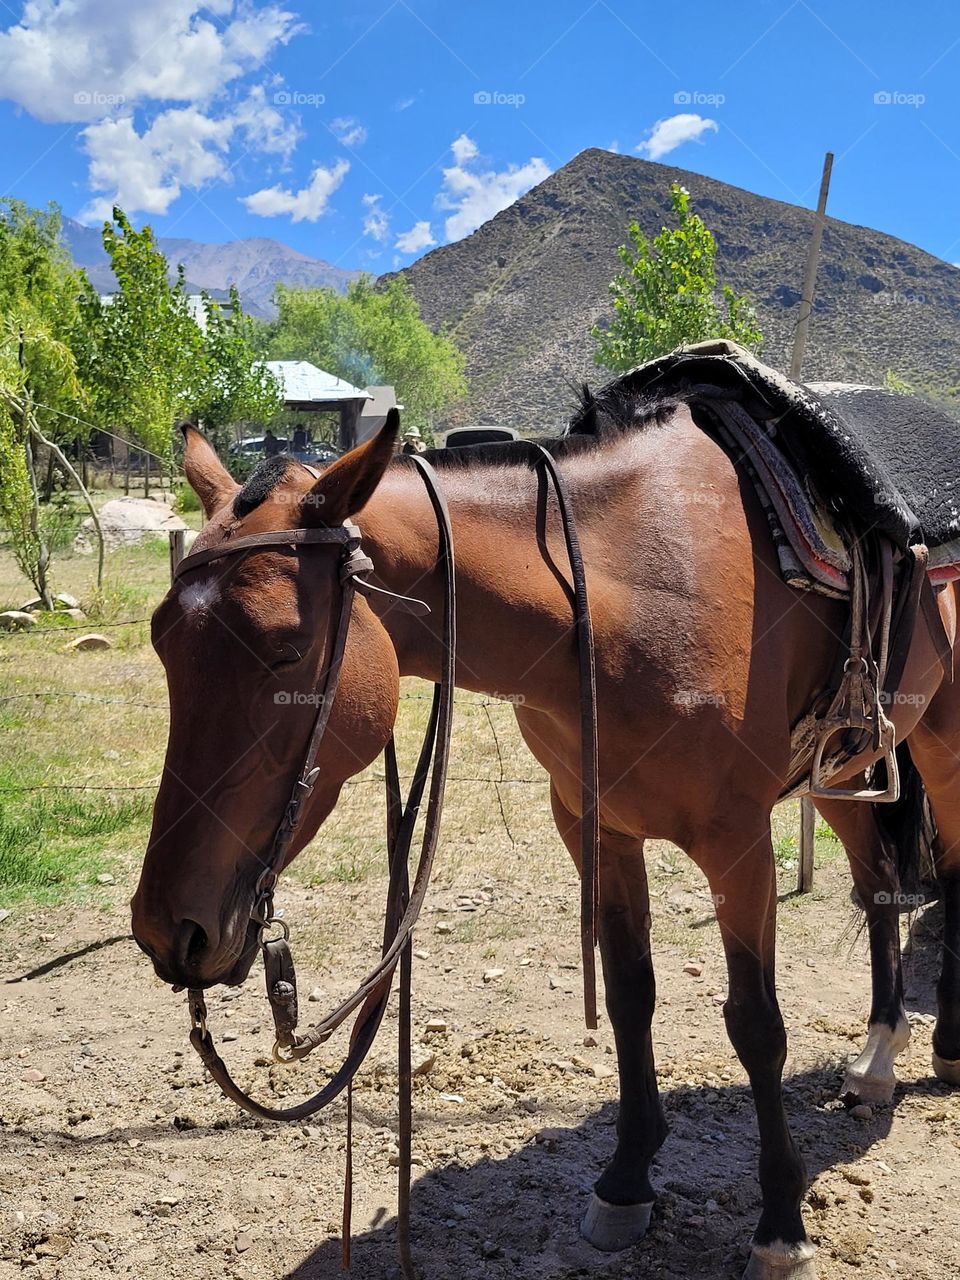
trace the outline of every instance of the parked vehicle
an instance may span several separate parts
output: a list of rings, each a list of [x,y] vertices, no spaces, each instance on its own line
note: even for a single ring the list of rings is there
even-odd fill
[[[308,442],[301,448],[292,448],[288,437],[276,436],[280,452],[292,457],[305,464],[321,467],[326,467],[341,455],[341,451],[337,446],[325,441],[315,442]],[[247,437],[230,446],[229,453],[233,456],[249,458],[253,459],[264,455],[265,436],[261,435]]]
[[[518,439],[520,433],[515,429],[507,427],[490,425],[455,428],[444,434],[442,448],[458,448],[481,444],[501,442]]]

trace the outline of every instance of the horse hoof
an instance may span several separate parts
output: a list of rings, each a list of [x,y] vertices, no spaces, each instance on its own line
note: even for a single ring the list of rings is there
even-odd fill
[[[895,1075],[870,1075],[848,1070],[839,1096],[847,1105],[866,1104],[889,1104],[893,1099],[897,1081]]]
[[[932,1057],[932,1065],[936,1077],[943,1082],[955,1086],[960,1086],[960,1059],[950,1060],[942,1058],[934,1051]]]
[[[651,1218],[653,1202],[622,1206],[609,1204],[594,1193],[581,1224],[581,1234],[593,1247],[606,1252],[613,1252],[625,1249],[641,1240],[647,1232]]]
[[[754,1245],[742,1280],[817,1280],[814,1246],[807,1241],[791,1245],[778,1241],[766,1246]]]

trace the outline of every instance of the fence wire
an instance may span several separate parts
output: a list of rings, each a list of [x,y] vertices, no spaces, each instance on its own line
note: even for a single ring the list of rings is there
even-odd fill
[[[512,844],[517,843],[510,829],[500,787],[506,786],[546,785],[546,775],[535,777],[507,776],[501,742],[490,708],[495,706],[506,707],[509,703],[503,700],[479,696],[457,697],[456,709],[477,709],[483,712],[490,731],[497,759],[497,776],[481,776],[449,774],[447,781],[452,784],[482,784],[494,787],[503,825]],[[31,690],[0,696],[0,705],[29,700],[38,701],[71,699],[81,704],[121,706],[154,711],[166,711],[168,706],[130,699],[105,697],[84,692]],[[158,781],[139,784],[117,784],[56,782],[36,784],[0,786],[0,795],[56,791],[117,793],[155,791],[160,786]],[[350,779],[343,784],[347,787],[385,784],[385,777],[381,773]],[[400,695],[400,702],[432,701],[432,694],[406,692]],[[402,774],[401,781],[412,781],[413,774]]]

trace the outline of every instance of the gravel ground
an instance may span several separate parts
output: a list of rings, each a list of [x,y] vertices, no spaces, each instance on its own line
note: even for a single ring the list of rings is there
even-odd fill
[[[609,1025],[586,1036],[582,1027],[574,881],[566,872],[545,881],[527,852],[495,875],[462,866],[436,884],[417,937],[414,1234],[422,1280],[477,1277],[563,1280],[583,1276],[739,1277],[758,1212],[756,1125],[744,1075],[725,1037],[721,1012],[725,981],[716,926],[698,875],[675,850],[651,855],[659,999],[655,1030],[658,1070],[671,1132],[653,1170],[660,1198],[652,1230],[640,1245],[617,1256],[599,1255],[578,1238],[578,1218],[614,1139],[616,1080]],[[340,1207],[344,1160],[344,1108],[338,1103],[309,1125],[283,1128],[249,1120],[218,1095],[189,1049],[184,1001],[162,986],[126,934],[125,884],[118,884],[114,906],[15,910],[0,928],[0,1217],[0,1277],[275,1280],[318,1280],[340,1276]],[[907,978],[914,1037],[902,1060],[895,1103],[857,1120],[834,1102],[844,1064],[861,1043],[869,985],[865,943],[851,924],[845,863],[836,857],[820,869],[813,896],[786,899],[781,910],[780,994],[790,1036],[786,1103],[812,1179],[804,1214],[820,1250],[820,1280],[898,1275],[923,1280],[960,1276],[960,1096],[934,1081],[929,1070],[936,920],[915,923]],[[284,887],[283,902],[293,925],[306,1015],[326,1009],[369,965],[379,926],[384,883],[372,875],[360,883]],[[353,1270],[358,1280],[395,1276],[395,1011],[357,1085]],[[240,1079],[273,1100],[304,1091],[343,1048],[339,1042],[296,1069],[269,1067],[268,1015],[257,970],[243,988],[211,998],[211,1023]]]

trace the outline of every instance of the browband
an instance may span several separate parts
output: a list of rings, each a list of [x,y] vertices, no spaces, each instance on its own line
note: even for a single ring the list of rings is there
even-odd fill
[[[211,561],[240,551],[285,546],[293,547],[313,543],[339,543],[346,544],[354,540],[359,547],[360,531],[356,525],[346,523],[340,526],[325,528],[298,528],[290,530],[268,531],[258,534],[245,535],[231,541],[190,553],[180,560],[173,577],[178,578],[184,573]]]
[[[251,534],[188,554],[177,565],[173,575],[175,582],[185,573],[212,561],[237,552],[318,544],[342,544],[345,553],[340,574],[341,582],[350,577],[361,594],[373,593],[392,599],[407,611],[417,615],[430,614],[430,608],[424,601],[405,596],[368,582],[359,576],[374,571],[373,562],[360,551],[361,535],[359,527],[349,521],[339,526],[320,528],[300,528]]]

